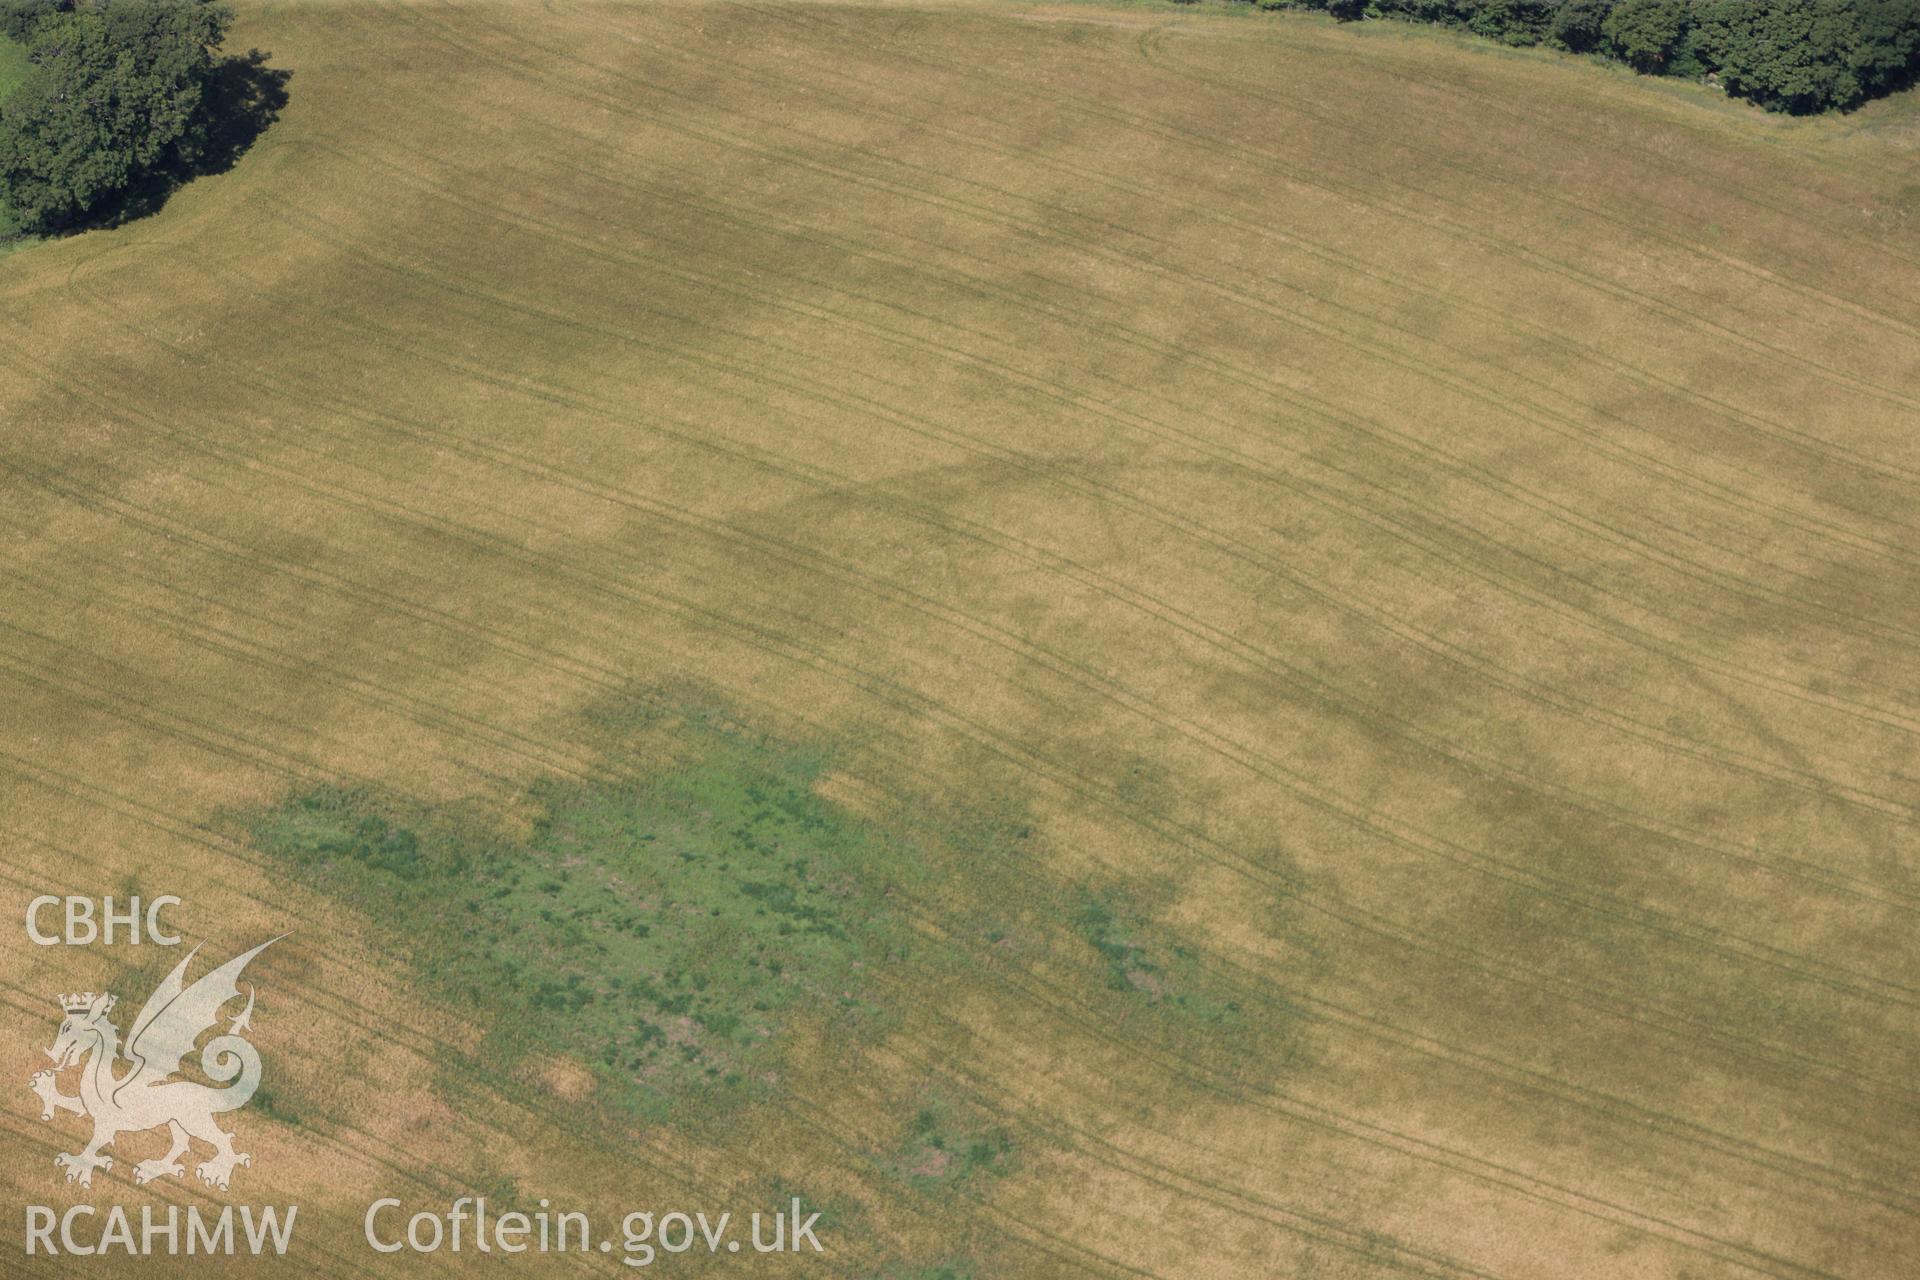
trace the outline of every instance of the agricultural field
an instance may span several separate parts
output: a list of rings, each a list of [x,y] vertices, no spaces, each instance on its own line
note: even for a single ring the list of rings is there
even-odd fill
[[[370,1247],[364,1217],[379,1198],[443,1214],[457,1197],[584,1211],[605,1236],[628,1212],[817,1210],[821,1252],[659,1254],[667,1273],[912,1280],[1078,1277],[1505,1280],[1897,1280],[1920,1251],[1920,120],[1910,93],[1841,117],[1774,118],[1697,86],[1395,24],[1161,3],[243,0],[228,46],[289,74],[279,118],[233,162],[121,226],[26,245],[0,259],[0,825],[10,919],[41,895],[178,897],[164,918],[186,945],[42,946],[6,925],[0,1172],[7,1208],[299,1206],[286,1258],[0,1254],[0,1274],[368,1277],[632,1274],[620,1248],[493,1258]],[[223,1124],[250,1157],[225,1190],[186,1175],[135,1179],[166,1133],[129,1133],[85,1188],[55,1166],[87,1133],[28,1089],[73,992],[115,994],[121,1031],[194,943],[196,974],[275,937],[241,982],[264,1082]]]

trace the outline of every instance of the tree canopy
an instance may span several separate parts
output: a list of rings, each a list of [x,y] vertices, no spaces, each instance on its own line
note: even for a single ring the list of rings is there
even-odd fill
[[[215,70],[214,53],[233,18],[228,8],[201,0],[81,0],[72,9],[31,1],[8,11],[25,38],[32,67],[23,83],[0,106],[0,197],[23,228],[48,232],[85,220],[154,175],[172,167],[190,165],[207,143],[209,124],[203,104]]]
[[[1658,72],[1668,64],[1687,29],[1689,15],[1686,0],[1615,0],[1600,27],[1613,52],[1637,71]]]
[[[1257,0],[1271,7],[1318,8],[1342,18],[1391,17],[1456,26],[1513,45],[1545,44],[1616,59],[1641,72],[1692,76],[1714,74],[1729,93],[1775,110],[1797,113],[1849,108],[1911,84],[1920,72],[1920,0]]]
[[[1717,70],[1730,91],[1777,109],[1800,113],[1836,106],[1846,108],[1910,82],[1920,45],[1920,5],[1910,0],[1710,0],[1697,6],[1698,40],[1704,59]]]

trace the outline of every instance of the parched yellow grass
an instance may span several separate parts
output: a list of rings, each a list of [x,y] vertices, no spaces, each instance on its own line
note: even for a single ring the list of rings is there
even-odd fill
[[[311,1275],[457,1275],[452,1261],[378,1258],[357,1245],[358,1213],[375,1193],[439,1200],[484,1177],[584,1208],[731,1207],[777,1183],[873,1208],[814,1275],[965,1254],[989,1275],[1897,1278],[1911,1273],[1920,1224],[1920,754],[1920,149],[1905,101],[1842,120],[1777,122],[1682,87],[1412,30],[1180,8],[982,4],[343,2],[246,4],[236,37],[294,72],[286,116],[233,173],[185,189],[157,217],[0,260],[0,822],[9,913],[39,892],[175,892],[212,952],[295,925],[261,967],[260,1034],[313,1123],[237,1118],[259,1158],[240,1198],[299,1204]],[[1088,1015],[1058,949],[1014,927],[952,991],[927,993],[882,1051],[801,1045],[785,1108],[700,1140],[664,1129],[617,1153],[568,1118],[576,1071],[447,1104],[434,1065],[477,1030],[411,991],[361,922],[288,883],[213,827],[217,814],[326,779],[514,811],[527,780],[593,767],[579,712],[623,688],[700,685],[771,731],[841,745],[831,789],[866,810],[990,808],[1031,815],[1034,890],[1086,880],[1147,902],[1255,1018],[1301,1018],[1307,1051],[1287,1069],[1134,1038]],[[889,1145],[923,1078],[1001,1118],[1020,1160],[929,1215],[886,1199],[861,1160]],[[0,1056],[24,1081],[52,1032],[53,993],[110,983],[126,954],[39,949],[0,927],[8,977]],[[24,1087],[4,1095],[0,1174],[13,1204],[62,1202],[48,1130]],[[590,1270],[526,1258],[528,1275]]]

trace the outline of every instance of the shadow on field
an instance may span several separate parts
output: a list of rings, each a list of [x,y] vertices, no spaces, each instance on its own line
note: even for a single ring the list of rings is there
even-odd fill
[[[69,229],[73,231],[119,226],[158,211],[174,191],[197,178],[226,173],[278,119],[289,100],[288,86],[293,71],[268,66],[269,54],[256,49],[222,58],[215,66],[202,103],[203,144],[194,156],[177,158],[96,211],[94,215]]]
[[[292,71],[267,66],[268,55],[256,48],[245,54],[226,57],[216,67],[208,89],[206,108],[209,120],[208,141],[190,176],[225,173],[277,119],[290,99],[286,87],[292,78]]]

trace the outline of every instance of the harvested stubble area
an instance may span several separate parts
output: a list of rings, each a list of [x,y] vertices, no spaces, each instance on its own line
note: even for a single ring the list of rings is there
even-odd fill
[[[102,1203],[298,1203],[301,1275],[467,1275],[471,1258],[372,1254],[359,1217],[377,1195],[428,1208],[473,1191],[594,1211],[824,1205],[825,1257],[663,1259],[672,1272],[887,1277],[1904,1277],[1920,1247],[1920,757],[1920,133],[1895,101],[1843,121],[1769,121],[1691,90],[1397,28],[1143,6],[327,2],[246,4],[234,40],[293,72],[284,116],[231,173],[191,184],[154,216],[0,260],[0,819],[11,913],[35,893],[177,893],[186,930],[220,956],[292,929],[256,966],[266,1089],[234,1122],[255,1158],[227,1195],[103,1174]],[[69,989],[149,990],[172,954],[32,947],[9,926],[3,1062],[25,1083]],[[67,1204],[50,1153],[71,1148],[22,1089],[1,1089],[8,1202]],[[157,1259],[128,1273],[250,1275],[271,1263]],[[623,1273],[596,1256],[515,1260],[526,1275]],[[110,1271],[61,1257],[33,1274]]]

